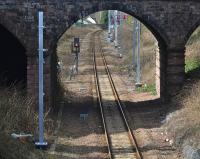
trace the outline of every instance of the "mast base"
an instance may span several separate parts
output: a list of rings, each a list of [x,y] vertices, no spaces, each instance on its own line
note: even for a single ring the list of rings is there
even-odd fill
[[[45,150],[47,149],[48,145],[48,143],[46,142],[35,142],[35,145],[36,149]]]

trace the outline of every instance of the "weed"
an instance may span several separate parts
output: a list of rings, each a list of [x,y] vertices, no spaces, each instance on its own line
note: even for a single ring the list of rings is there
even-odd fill
[[[155,84],[144,84],[143,86],[135,88],[137,89],[135,90],[139,93],[144,92],[151,92],[152,95],[157,95],[156,86]]]
[[[199,68],[200,66],[200,59],[195,58],[197,59],[191,58],[193,59],[186,59],[185,66],[185,72],[186,74],[190,73],[190,72],[195,70]]]

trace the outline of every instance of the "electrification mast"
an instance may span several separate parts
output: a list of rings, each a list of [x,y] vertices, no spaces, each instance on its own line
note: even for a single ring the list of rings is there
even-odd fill
[[[137,30],[136,32],[137,25],[137,21],[133,16],[133,55],[132,59],[133,65],[133,69],[137,68],[136,67],[136,55],[137,41]]]
[[[136,27],[137,33],[137,56],[136,54],[137,59],[137,63],[135,64],[137,64],[136,73],[136,86],[139,86],[137,87],[141,86],[141,74],[140,70],[141,72],[140,59],[140,39],[141,29],[141,25],[139,21],[137,19],[137,29]]]
[[[114,20],[115,34],[115,48],[119,47],[118,46],[118,31],[117,18],[118,12],[119,11],[115,10],[114,15]]]
[[[110,41],[111,27],[111,23],[110,25],[111,21],[111,13],[110,15],[111,11],[109,9],[108,12],[108,41]]]
[[[44,30],[43,19],[43,13],[41,10],[39,13],[39,24],[38,28],[39,28],[38,36],[39,50],[38,48],[39,54],[39,141],[35,143],[36,147],[40,149],[46,148],[47,144],[48,143],[44,141],[44,51],[48,51],[47,50],[43,48],[43,40],[44,42],[43,35]]]

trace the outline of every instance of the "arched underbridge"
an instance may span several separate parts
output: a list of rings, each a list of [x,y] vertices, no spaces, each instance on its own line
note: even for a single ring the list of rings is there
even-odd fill
[[[184,70],[185,46],[190,36],[200,23],[200,2],[197,0],[119,0],[56,0],[30,0],[25,2],[24,0],[0,0],[0,27],[6,28],[9,32],[13,34],[24,47],[26,49],[27,65],[27,88],[29,94],[36,94],[38,85],[37,70],[37,51],[38,47],[37,42],[37,37],[38,11],[43,9],[45,17],[45,24],[47,28],[45,32],[45,47],[49,50],[46,54],[45,73],[45,89],[47,101],[51,101],[54,91],[55,85],[55,64],[55,51],[57,42],[64,32],[76,21],[81,18],[81,12],[85,16],[103,10],[120,10],[133,16],[140,20],[154,35],[158,39],[159,52],[156,59],[157,67],[156,76],[157,74],[157,86],[160,90],[161,98],[175,93],[181,86],[184,80]]]

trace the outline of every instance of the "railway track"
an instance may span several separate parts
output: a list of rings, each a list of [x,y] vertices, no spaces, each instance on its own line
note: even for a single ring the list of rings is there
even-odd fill
[[[116,90],[115,86],[104,55],[102,50],[100,36],[101,31],[96,31],[93,35],[90,43],[93,54],[94,69],[95,79],[97,94],[98,101],[100,108],[101,115],[105,133],[106,138],[108,147],[109,159],[143,159],[141,152],[140,153],[136,139],[130,128],[125,114],[118,94]]]

